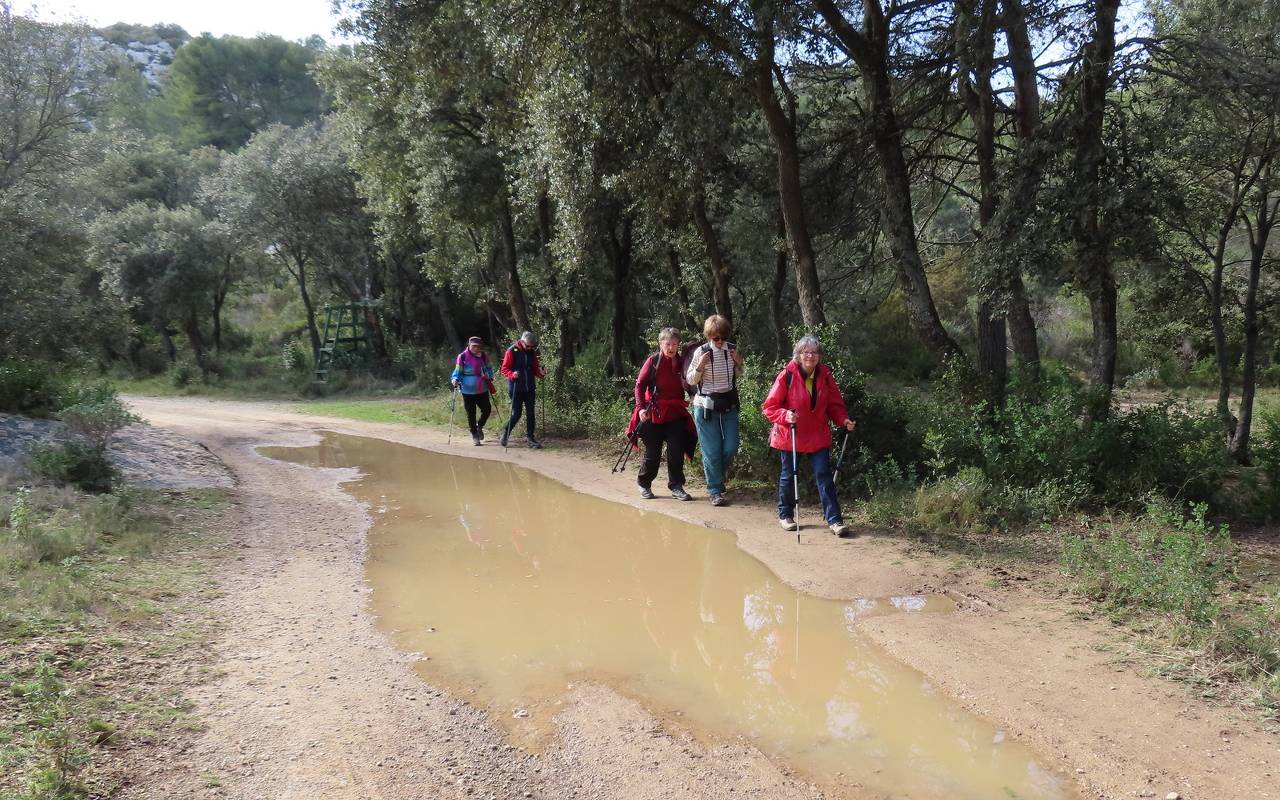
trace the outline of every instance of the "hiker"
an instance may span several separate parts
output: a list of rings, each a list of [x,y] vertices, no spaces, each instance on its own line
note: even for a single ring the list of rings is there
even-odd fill
[[[527,446],[539,450],[542,446],[535,436],[535,403],[536,379],[544,377],[545,373],[540,363],[536,337],[532,332],[524,331],[518,340],[506,350],[501,367],[501,373],[508,381],[511,404],[511,417],[504,427],[500,442],[503,447],[507,446],[509,437],[523,413],[525,418]]]
[[[689,413],[681,374],[680,337],[676,328],[663,328],[659,335],[659,351],[647,358],[638,375],[635,386],[635,407],[627,432],[628,440],[634,442],[637,434],[644,445],[644,454],[637,480],[642,498],[651,499],[655,497],[651,485],[658,472],[664,442],[667,450],[668,488],[675,499],[685,501],[693,499],[684,489],[684,458],[692,459],[697,442],[697,434]]]
[[[743,369],[743,357],[729,338],[732,323],[719,314],[708,317],[704,322],[703,333],[707,341],[694,349],[689,359],[685,380],[695,391],[693,399],[693,417],[702,454],[702,464],[711,504],[715,506],[725,506],[725,480],[726,472],[739,448],[739,399],[736,382]]]
[[[497,391],[493,383],[493,371],[483,347],[482,338],[473,335],[468,341],[467,349],[458,355],[451,377],[452,386],[461,392],[470,431],[475,445],[480,447],[484,438],[484,427],[490,416],[492,409],[490,395]]]
[[[846,536],[851,532],[843,521],[833,477],[831,459],[832,436],[828,421],[851,432],[856,424],[849,417],[841,394],[829,368],[821,362],[821,345],[815,336],[804,336],[795,343],[792,359],[777,376],[761,408],[765,416],[773,424],[769,445],[780,452],[782,469],[779,484],[778,514],[780,527],[789,531],[800,530],[795,518],[795,497],[798,490],[795,454],[808,454],[822,505],[824,519],[835,535]]]

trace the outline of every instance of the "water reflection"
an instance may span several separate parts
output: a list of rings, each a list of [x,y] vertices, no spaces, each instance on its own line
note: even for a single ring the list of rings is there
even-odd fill
[[[1022,746],[997,740],[997,731],[942,697],[922,676],[884,655],[858,635],[856,622],[870,613],[920,613],[939,601],[920,597],[864,598],[844,603],[802,596],[736,547],[731,536],[577,493],[530,471],[501,462],[454,458],[377,440],[326,434],[318,448],[263,448],[272,457],[322,466],[357,466],[364,476],[346,487],[374,513],[367,569],[374,611],[400,647],[431,656],[421,667],[432,680],[470,689],[517,733],[538,730],[569,682],[582,676],[607,682],[664,714],[679,710],[688,723],[724,734],[742,734],[830,786],[841,772],[876,793],[901,798],[1063,798],[1069,794]],[[512,718],[516,709],[532,711],[527,718]]]

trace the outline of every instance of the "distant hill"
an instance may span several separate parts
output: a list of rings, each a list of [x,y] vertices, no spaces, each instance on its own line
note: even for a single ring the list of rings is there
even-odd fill
[[[91,37],[100,50],[112,52],[123,57],[127,62],[135,66],[144,77],[152,91],[159,91],[165,74],[178,48],[191,39],[190,35],[180,26],[172,24],[159,24],[152,26],[122,23],[117,23],[96,31]]]

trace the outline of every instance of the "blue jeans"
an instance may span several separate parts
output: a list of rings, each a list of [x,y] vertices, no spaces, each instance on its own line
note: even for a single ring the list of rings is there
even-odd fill
[[[810,460],[823,509],[823,515],[828,525],[843,521],[835,487],[829,448],[808,454],[797,453],[798,464],[806,455]],[[796,487],[793,483],[792,456],[791,451],[780,451],[782,467],[779,484],[778,514],[780,519],[794,519]]]
[[[698,436],[705,478],[709,494],[723,494],[725,490],[725,474],[739,448],[739,408],[717,413],[696,405],[693,409],[693,417]]]

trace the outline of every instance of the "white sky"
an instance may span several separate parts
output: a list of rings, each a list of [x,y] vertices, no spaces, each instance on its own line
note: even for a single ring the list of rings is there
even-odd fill
[[[316,33],[331,41],[337,40],[333,30],[337,18],[331,15],[331,0],[34,0],[16,0],[14,10],[25,17],[34,6],[36,18],[48,20],[74,18],[83,20],[96,27],[122,22],[149,25],[163,22],[179,24],[193,36],[206,32],[216,35],[228,34],[249,37],[262,33],[274,34],[295,41]]]

